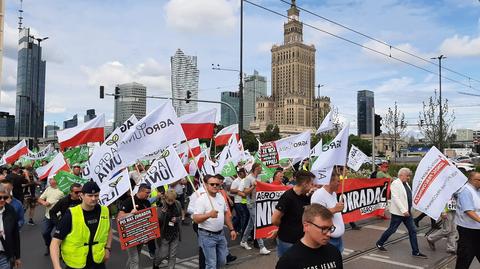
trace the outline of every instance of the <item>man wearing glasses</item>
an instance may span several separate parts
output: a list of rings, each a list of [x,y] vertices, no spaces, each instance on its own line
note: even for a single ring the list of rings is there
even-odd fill
[[[66,212],[68,208],[81,204],[80,195],[81,190],[82,186],[78,183],[73,183],[70,187],[70,191],[69,195],[66,196],[61,199],[51,208],[49,213],[51,221],[52,221],[56,224],[59,224],[58,223],[61,218]]]
[[[195,202],[195,207],[193,217],[194,222],[198,224],[198,238],[199,246],[202,248],[205,259],[206,269],[212,269],[219,268],[225,265],[228,252],[227,247],[227,242],[223,231],[224,223],[229,228],[231,240],[236,240],[236,232],[233,227],[231,219],[227,215],[227,207],[224,198],[218,192],[222,183],[217,177],[207,177],[206,186],[206,194],[200,196]]]
[[[478,245],[480,238],[480,172],[473,172],[469,175],[467,184],[461,189],[458,195],[456,215],[455,221],[457,225],[457,229],[459,233],[459,238],[458,242],[456,268],[458,269],[469,268],[475,256],[480,262],[480,249]]]
[[[335,232],[336,228],[333,224],[333,215],[331,211],[322,205],[317,204],[313,204],[309,206],[306,206],[302,217],[304,235],[300,240],[287,250],[287,252],[277,261],[276,269],[317,268],[332,268],[343,269],[341,252],[329,242],[331,234]]]

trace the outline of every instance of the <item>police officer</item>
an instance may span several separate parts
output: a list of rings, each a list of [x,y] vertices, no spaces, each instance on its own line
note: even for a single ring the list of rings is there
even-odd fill
[[[59,252],[68,269],[72,268],[85,269],[102,269],[106,268],[104,263],[109,259],[111,249],[112,233],[110,227],[109,211],[107,207],[98,204],[100,189],[96,183],[92,182],[88,182],[83,186],[81,195],[82,204],[70,208],[61,219],[54,234],[54,237],[50,246],[52,264],[54,269],[61,269],[59,258]]]

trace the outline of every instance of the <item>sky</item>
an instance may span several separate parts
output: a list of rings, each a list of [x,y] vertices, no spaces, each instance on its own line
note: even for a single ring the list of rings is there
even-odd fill
[[[94,108],[98,114],[105,113],[107,121],[113,122],[113,98],[99,99],[99,86],[104,84],[108,92],[113,92],[114,85],[134,81],[146,85],[148,95],[171,96],[170,73],[170,58],[179,47],[187,54],[198,56],[199,99],[220,100],[220,91],[237,90],[239,73],[213,70],[212,64],[231,69],[239,69],[239,34],[240,0],[102,0],[68,0],[23,0],[24,26],[32,28],[35,36],[50,37],[42,43],[44,57],[47,62],[45,124],[59,124],[77,113],[81,119],[88,109]],[[454,127],[480,130],[480,97],[458,94],[462,92],[480,94],[480,0],[417,0],[407,1],[385,0],[297,0],[297,6],[425,59],[446,55],[441,65],[473,79],[443,70],[442,92],[455,116]],[[316,85],[323,84],[321,95],[329,96],[342,117],[351,122],[351,132],[356,134],[356,97],[359,90],[374,91],[377,114],[383,115],[396,102],[401,112],[405,113],[408,124],[416,124],[424,101],[438,88],[438,66],[412,57],[301,10],[300,18],[304,23],[419,66],[434,73],[430,73],[378,54],[304,25],[304,42],[316,46]],[[255,70],[267,77],[269,93],[271,80],[271,45],[282,43],[284,18],[244,2],[244,71],[250,75]],[[0,111],[15,112],[19,0],[6,0],[4,38],[3,69],[1,88]],[[248,0],[285,15],[289,5],[279,0]],[[160,100],[147,100],[147,112],[152,111]],[[418,127],[409,126],[409,133],[418,134]],[[212,104],[199,104],[199,110],[210,108]]]

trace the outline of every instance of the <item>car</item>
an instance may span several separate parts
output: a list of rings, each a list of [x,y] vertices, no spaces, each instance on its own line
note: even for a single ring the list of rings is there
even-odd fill
[[[469,172],[475,170],[475,166],[471,163],[462,162],[458,162],[455,160],[450,160],[459,170],[465,173],[465,172]]]
[[[472,159],[470,157],[466,156],[461,156],[454,158],[455,163],[456,162],[463,163],[472,163]]]

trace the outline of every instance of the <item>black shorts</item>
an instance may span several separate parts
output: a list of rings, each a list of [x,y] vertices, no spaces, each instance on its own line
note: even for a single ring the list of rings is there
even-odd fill
[[[25,196],[24,204],[26,208],[32,208],[36,206],[37,202],[37,197],[27,196]]]

